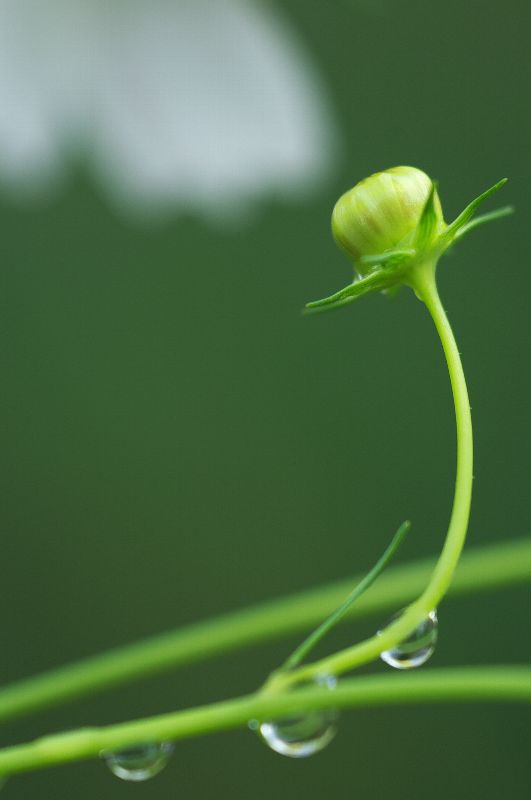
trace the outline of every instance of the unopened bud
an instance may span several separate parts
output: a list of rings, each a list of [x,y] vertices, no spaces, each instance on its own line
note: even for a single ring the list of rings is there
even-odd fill
[[[432,181],[422,170],[407,166],[399,166],[374,174],[358,183],[337,201],[332,214],[332,232],[337,243],[357,265],[358,271],[363,272],[359,263],[361,257],[383,253],[388,249],[411,246],[415,231],[431,191]],[[439,227],[445,226],[438,196],[434,195],[434,205]]]

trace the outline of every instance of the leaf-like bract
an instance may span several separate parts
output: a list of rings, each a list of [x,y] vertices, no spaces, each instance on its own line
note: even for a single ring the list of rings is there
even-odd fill
[[[365,277],[355,281],[351,284],[328,297],[306,304],[305,309],[306,313],[317,313],[339,308],[369,293],[382,290],[389,285],[389,279],[384,269],[376,269]]]
[[[454,241],[459,240],[471,230],[482,225],[508,216],[514,212],[514,208],[511,206],[506,206],[501,208],[477,217],[461,227],[454,236]]]
[[[471,220],[477,209],[482,203],[502,187],[509,180],[505,178],[495,184],[472,201],[447,228],[442,238],[449,244],[451,243],[460,229],[461,229]]]
[[[415,245],[418,250],[423,250],[431,244],[436,232],[439,219],[435,205],[437,194],[437,183],[433,181],[428,198],[425,205],[415,233]]]

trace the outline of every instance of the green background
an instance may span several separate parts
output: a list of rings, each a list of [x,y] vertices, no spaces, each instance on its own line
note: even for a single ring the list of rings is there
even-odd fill
[[[284,7],[320,67],[339,118],[342,140],[339,169],[320,193],[296,204],[270,203],[242,230],[216,230],[192,217],[144,227],[115,216],[81,167],[65,191],[37,207],[1,200],[2,257],[3,445],[2,651],[0,678],[6,682],[161,630],[364,570],[379,556],[399,522],[408,516],[415,524],[399,561],[437,553],[441,546],[452,497],[455,448],[450,392],[440,347],[423,306],[406,290],[393,301],[375,295],[341,313],[315,318],[301,317],[302,303],[327,294],[349,281],[349,266],[329,235],[330,209],[339,194],[366,174],[394,164],[413,163],[437,178],[447,218],[504,174],[511,180],[496,201],[516,204],[518,215],[473,234],[440,264],[440,289],[458,338],[469,382],[477,445],[470,547],[528,534],[530,377],[528,368],[530,271],[526,250],[529,117],[526,99],[527,2],[366,3],[289,0]],[[228,797],[449,798],[530,796],[528,710],[475,705],[358,711],[344,715],[336,742],[317,758],[299,763],[273,755],[246,730],[182,743],[164,774],[142,786],[123,785],[95,761],[21,777],[4,789],[7,798]],[[117,721],[251,691],[297,640],[218,659],[10,725],[1,732],[4,744],[62,728]],[[434,665],[529,662],[529,589],[517,589],[444,603]],[[374,629],[376,619],[338,633],[331,644],[344,645]]]

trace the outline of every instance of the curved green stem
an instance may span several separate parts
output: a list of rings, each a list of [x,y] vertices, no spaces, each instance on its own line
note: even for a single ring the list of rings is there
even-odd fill
[[[263,720],[288,716],[294,713],[332,707],[365,707],[446,702],[531,702],[531,668],[522,666],[478,667],[431,670],[411,675],[364,676],[342,681],[333,692],[317,686],[279,694],[259,693],[209,705],[105,727],[86,728],[47,736],[28,743],[0,750],[0,777],[99,756],[102,751],[113,751],[147,742],[183,739],[244,726],[252,719]]]
[[[274,690],[309,680],[320,674],[340,674],[377,658],[382,651],[392,648],[405,639],[439,603],[448,589],[461,554],[467,531],[470,510],[473,476],[473,444],[471,414],[467,388],[461,360],[454,336],[438,294],[435,279],[435,263],[428,262],[419,266],[409,276],[409,283],[426,306],[434,322],[442,344],[448,367],[455,407],[457,442],[457,463],[454,501],[448,531],[442,552],[427,586],[422,593],[396,621],[387,626],[384,630],[362,642],[321,660],[287,673],[276,672],[266,685],[268,689]]]
[[[189,664],[303,630],[321,621],[324,615],[333,611],[354,582],[350,579],[175,630],[25,679],[0,689],[0,722],[156,674],[184,664]],[[358,663],[377,655],[388,642],[394,643],[405,635],[422,612],[436,604],[439,593],[446,591],[462,545],[468,512],[471,460],[466,458],[466,448],[471,447],[470,420],[465,386],[456,346],[436,293],[435,284],[429,282],[417,288],[433,315],[443,340],[453,381],[458,415],[458,431],[462,430],[458,454],[458,491],[445,551],[426,591],[399,622],[389,627],[383,637],[371,640],[339,655],[342,663],[326,662],[334,668],[350,668],[353,653]],[[531,541],[515,540],[465,554],[450,591],[455,594],[487,590],[529,580],[531,576]],[[417,595],[425,584],[431,568],[431,559],[389,569],[348,613],[348,619],[358,618],[400,607]]]
[[[457,464],[454,499],[448,531],[443,549],[428,586],[418,602],[428,611],[439,603],[449,587],[464,545],[470,513],[473,477],[473,434],[469,398],[461,359],[452,330],[439,296],[435,281],[435,268],[426,272],[420,271],[415,280],[414,287],[430,313],[438,332],[445,354],[453,393],[456,419],[457,449]]]

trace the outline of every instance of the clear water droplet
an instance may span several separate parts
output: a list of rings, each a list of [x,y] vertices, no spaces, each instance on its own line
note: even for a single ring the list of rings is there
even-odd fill
[[[248,724],[250,728],[257,731],[266,745],[274,751],[282,755],[293,758],[305,758],[320,752],[331,742],[337,731],[338,712],[333,709],[325,709],[296,714],[277,720],[268,720],[260,724],[253,720]],[[320,676],[313,682],[321,686],[325,686],[332,691],[336,685],[336,679],[332,676]]]
[[[434,651],[438,635],[438,623],[436,610],[432,610],[409,637],[398,645],[381,653],[381,659],[393,668],[404,670],[421,666],[428,661]],[[404,612],[399,612],[389,622],[396,620]]]
[[[112,752],[105,751],[101,754],[111,772],[117,777],[127,781],[138,782],[147,780],[158,774],[166,765],[173,751],[173,744],[169,742],[155,742],[140,744]]]

